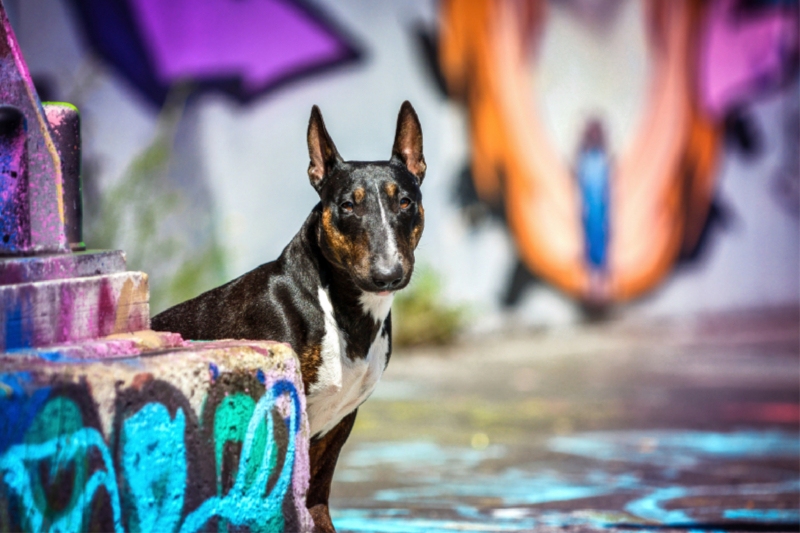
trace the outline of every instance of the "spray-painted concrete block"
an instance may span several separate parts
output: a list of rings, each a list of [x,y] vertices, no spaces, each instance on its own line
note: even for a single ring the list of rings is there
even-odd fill
[[[122,272],[126,271],[126,258],[124,252],[119,250],[113,251],[86,251],[69,254],[57,254],[27,257],[9,257],[0,259],[0,285],[4,285],[49,280],[93,276]]]
[[[45,346],[149,328],[149,293],[147,275],[141,272],[122,272],[114,274],[8,285],[0,285],[0,351]]]
[[[309,480],[308,429],[298,359],[287,345],[267,342],[229,341],[185,344],[179,337],[148,332],[106,340],[133,342],[142,354],[137,356],[111,356],[101,360],[81,360],[56,352],[28,351],[25,356],[0,356],[0,502],[0,531],[157,531],[161,532],[228,531],[311,531],[312,523],[304,502]]]
[[[65,221],[61,159],[51,135],[46,117],[4,9],[0,2],[0,102],[5,110],[0,113],[0,129],[4,130],[0,136],[0,254],[18,254],[69,252],[64,226]]]
[[[47,122],[50,128],[51,136],[60,157],[63,187],[62,194],[64,209],[64,231],[71,250],[81,250],[85,249],[82,230],[83,222],[83,215],[81,169],[81,147],[80,114],[77,108],[71,104],[59,102],[44,102],[43,107]]]

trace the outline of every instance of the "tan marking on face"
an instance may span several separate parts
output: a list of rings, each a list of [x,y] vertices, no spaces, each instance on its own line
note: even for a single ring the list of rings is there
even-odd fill
[[[393,197],[396,195],[397,191],[397,185],[393,183],[387,183],[385,186],[385,190],[387,194],[389,197]]]
[[[353,194],[354,198],[356,204],[360,204],[364,198],[365,196],[365,191],[363,188],[359,188],[355,190]]]
[[[322,222],[325,240],[335,257],[335,259],[338,263],[342,263],[342,252],[347,248],[346,244],[346,240],[342,234],[333,226],[331,219],[332,217],[330,208],[326,207],[323,211],[323,215]]]
[[[424,228],[424,209],[420,203],[418,207],[420,218],[420,223],[414,227],[411,233],[411,240],[412,246],[415,250],[417,246],[421,237],[422,232]]]
[[[365,277],[369,271],[369,266],[367,258],[369,248],[365,238],[357,239],[353,239],[340,232],[333,224],[331,211],[329,207],[325,207],[323,211],[322,222],[323,236],[327,245],[334,257],[329,259],[334,260],[338,265],[348,270],[355,271]]]

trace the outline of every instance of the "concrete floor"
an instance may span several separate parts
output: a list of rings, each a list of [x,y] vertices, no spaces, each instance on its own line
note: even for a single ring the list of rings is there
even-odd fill
[[[800,329],[797,311],[784,311],[635,325],[613,324],[468,341],[442,349],[405,350],[394,355],[376,393],[360,410],[355,429],[344,450],[334,480],[331,505],[336,526],[340,532],[563,531],[667,530],[798,531],[800,526]]]

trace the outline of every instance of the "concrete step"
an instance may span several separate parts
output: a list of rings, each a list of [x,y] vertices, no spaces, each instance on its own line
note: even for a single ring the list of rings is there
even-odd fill
[[[4,285],[78,277],[83,277],[122,272],[126,271],[126,258],[124,252],[117,250],[98,250],[94,251],[85,251],[66,254],[56,254],[26,257],[6,257],[0,260],[0,285]]]
[[[149,292],[147,275],[141,272],[119,272],[114,274],[6,285],[0,285],[0,352],[96,338],[116,333],[123,333],[146,329],[149,325]]]
[[[0,480],[0,531],[190,531],[207,530],[310,531],[312,522],[304,504],[309,479],[308,434],[303,388],[296,354],[286,345],[268,342],[242,341],[185,342],[177,335],[148,331],[45,349],[19,351],[12,356],[0,354]]]

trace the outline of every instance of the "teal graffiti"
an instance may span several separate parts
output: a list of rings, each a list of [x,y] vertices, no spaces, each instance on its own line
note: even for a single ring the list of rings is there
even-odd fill
[[[174,531],[182,513],[187,472],[184,438],[185,422],[183,411],[179,408],[173,422],[165,405],[153,403],[144,406],[137,413],[126,420],[121,431],[122,465],[125,480],[130,490],[130,495],[123,488],[123,500],[130,513],[127,523],[129,531]]]
[[[92,428],[82,428],[72,433],[59,436],[42,443],[32,444],[18,444],[10,447],[0,459],[0,470],[3,474],[3,480],[19,499],[24,515],[24,526],[26,530],[35,531],[63,532],[80,530],[95,493],[101,487],[105,487],[111,499],[115,532],[123,532],[116,479],[108,448],[99,432]],[[105,469],[95,472],[86,482],[83,488],[74,498],[76,504],[47,524],[45,512],[35,501],[34,493],[35,483],[33,477],[35,470],[31,466],[45,460],[53,460],[60,463],[73,460],[85,459],[93,447],[100,452]]]
[[[295,388],[290,382],[282,381],[277,383],[259,400],[250,419],[245,436],[239,467],[234,485],[225,497],[212,497],[205,501],[201,506],[188,516],[180,529],[181,533],[192,533],[199,530],[212,518],[219,517],[236,526],[255,524],[266,524],[281,516],[281,503],[291,480],[295,450],[295,442],[299,424],[299,402]],[[269,466],[275,449],[273,445],[274,425],[272,416],[268,416],[276,401],[284,392],[288,392],[292,400],[289,421],[289,434],[286,457],[279,479],[270,494],[264,497],[270,472]],[[256,479],[250,484],[246,483],[249,461],[255,457],[254,451],[257,432],[265,422],[270,441],[266,444]]]
[[[30,444],[39,444],[65,434],[69,434],[83,427],[82,415],[77,405],[67,397],[57,396],[46,403],[33,419],[24,436],[24,442]],[[67,458],[62,451],[50,460],[49,478],[51,486],[59,486],[66,482],[69,486],[64,492],[71,497],[65,509],[73,509],[79,505],[79,488],[84,486],[88,477],[88,462],[85,457]],[[32,490],[34,501],[38,509],[42,511],[45,524],[58,522],[63,512],[53,512],[48,501],[48,492],[53,496],[53,491],[48,491],[36,472],[31,472]],[[63,476],[67,463],[72,463],[74,477]],[[71,523],[69,527],[85,529],[88,523]]]
[[[214,416],[213,429],[215,448],[217,483],[218,494],[224,494],[223,481],[223,460],[224,450],[226,442],[245,443],[248,426],[242,423],[243,420],[251,419],[256,407],[256,403],[248,394],[233,394],[228,396],[217,406]],[[256,480],[258,472],[263,468],[259,459],[263,457],[268,443],[268,424],[260,424],[255,432],[249,460],[246,465],[238,465],[241,467],[246,466],[245,487],[251,487]],[[273,450],[270,450],[270,462],[267,466],[270,472],[274,470],[277,460],[277,444],[274,439],[270,439]],[[283,530],[282,523],[266,523],[261,527],[257,527],[253,533],[258,533],[262,530],[266,531]],[[220,530],[226,530],[226,520],[222,519],[220,525]],[[274,521],[281,522],[282,516],[277,516]]]
[[[298,393],[292,382],[278,381],[264,394],[256,405],[248,422],[234,485],[225,495],[219,494],[206,500],[182,521],[187,475],[186,449],[184,439],[186,423],[183,411],[178,409],[173,420],[164,404],[148,403],[125,421],[120,431],[122,498],[117,485],[117,474],[108,448],[100,432],[90,427],[74,429],[74,420],[65,426],[57,425],[63,433],[51,438],[52,431],[28,431],[25,442],[10,446],[0,457],[0,473],[12,496],[17,498],[25,530],[59,532],[83,530],[93,510],[93,499],[99,488],[104,487],[109,497],[115,533],[124,533],[123,513],[130,531],[194,532],[204,528],[208,521],[216,517],[238,528],[283,530],[282,504],[292,479],[297,438],[301,417]],[[65,510],[57,514],[47,514],[47,502],[37,495],[39,466],[49,460],[52,480],[70,462],[88,465],[90,455],[95,457],[99,452],[104,470],[76,477],[70,502]],[[277,463],[278,446],[275,441],[272,410],[286,393],[290,398],[289,416],[281,421],[287,424],[289,436],[283,465],[274,487],[267,493],[267,483]],[[48,402],[40,413],[60,411],[57,398]]]

